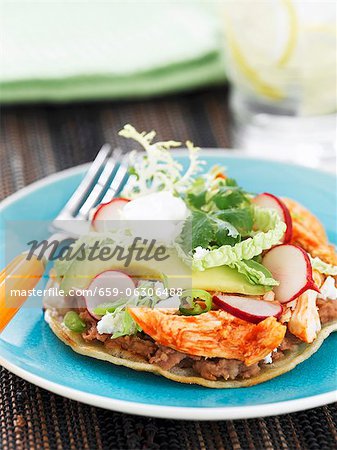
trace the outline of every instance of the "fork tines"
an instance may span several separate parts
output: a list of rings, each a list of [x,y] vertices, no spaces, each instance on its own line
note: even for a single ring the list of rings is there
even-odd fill
[[[76,218],[77,219],[88,220],[90,210],[98,205],[109,201],[120,191],[127,179],[128,175],[127,160],[127,156],[122,157],[122,152],[119,148],[112,151],[110,144],[105,144],[98,153],[96,157],[82,181],[67,203],[58,216],[56,220],[60,220]]]

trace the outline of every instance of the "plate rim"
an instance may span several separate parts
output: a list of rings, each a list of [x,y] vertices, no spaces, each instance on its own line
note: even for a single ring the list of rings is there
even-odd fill
[[[56,394],[94,406],[125,413],[152,417],[185,420],[232,420],[262,417],[295,412],[328,404],[337,401],[337,390],[325,393],[298,399],[256,405],[223,407],[186,407],[157,405],[146,403],[115,399],[89,393],[54,382],[26,370],[0,356],[0,364],[6,369],[25,380]],[[91,163],[85,163],[49,175],[26,186],[6,198],[0,202],[0,212],[13,203],[35,191],[62,179],[82,173]],[[250,159],[259,160],[269,163],[275,162],[284,165],[296,166],[303,169],[303,166],[298,164],[258,157],[237,150],[208,148],[210,149],[202,149],[201,154],[205,153],[209,156],[217,156],[221,153],[228,158]],[[333,173],[305,166],[305,169],[336,177]],[[174,150],[175,155],[185,155],[186,149]]]
[[[166,419],[189,420],[201,420],[205,421],[216,420],[230,420],[245,419],[285,414],[321,406],[335,402],[337,399],[336,391],[303,398],[279,402],[247,406],[225,407],[183,407],[156,405],[152,404],[115,399],[89,393],[73,388],[68,387],[48,380],[38,375],[33,374],[26,370],[0,357],[0,364],[12,373],[37,386],[64,397],[90,405],[124,413],[150,417],[154,417]]]

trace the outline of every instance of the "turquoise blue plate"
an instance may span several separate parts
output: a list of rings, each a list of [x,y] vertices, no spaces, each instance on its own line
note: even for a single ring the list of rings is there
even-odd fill
[[[0,363],[19,376],[35,384],[61,395],[97,406],[134,414],[181,419],[233,419],[285,413],[317,406],[337,400],[336,353],[337,333],[330,336],[316,354],[290,372],[268,382],[249,388],[214,390],[197,386],[180,384],[151,374],[137,372],[78,355],[56,338],[44,321],[41,308],[22,308],[2,334],[0,340]],[[266,191],[279,195],[293,197],[312,210],[323,222],[331,241],[336,243],[336,179],[333,175],[293,165],[229,155],[224,151],[208,151],[203,154],[209,167],[215,164],[226,165],[231,176],[236,178],[247,190],[258,193]],[[87,167],[82,166],[54,175],[34,184],[5,200],[0,207],[1,218],[0,227],[2,251],[4,249],[3,236],[5,221],[31,220],[44,222],[54,218],[77,186]],[[183,153],[178,153],[178,158],[184,164],[188,163]]]

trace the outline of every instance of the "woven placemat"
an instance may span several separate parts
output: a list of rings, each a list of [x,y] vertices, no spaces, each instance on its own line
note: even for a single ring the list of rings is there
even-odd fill
[[[0,420],[2,449],[70,449],[75,450],[118,449],[163,449],[172,450],[187,449],[191,450],[234,449],[294,449],[327,450],[336,448],[337,438],[337,406],[332,405],[292,414],[259,419],[215,422],[179,421],[146,418],[113,412],[89,406],[60,397],[21,380],[4,369],[0,371]]]
[[[230,421],[198,422],[179,421],[145,418],[112,412],[78,403],[50,393],[32,385],[11,374],[5,369],[0,370],[0,448],[4,450],[17,449],[71,449],[75,450],[118,449],[203,449],[328,449],[337,448],[337,408],[334,404],[298,413],[261,419]],[[141,130],[155,129],[160,139],[192,140],[201,147],[227,147],[229,143],[229,118],[227,106],[227,95],[225,88],[140,102],[83,104],[72,106],[42,106],[8,107],[2,110],[0,136],[0,200],[28,184],[49,174],[92,160],[100,146],[105,142],[128,147],[129,143],[118,138],[117,131],[128,121]]]

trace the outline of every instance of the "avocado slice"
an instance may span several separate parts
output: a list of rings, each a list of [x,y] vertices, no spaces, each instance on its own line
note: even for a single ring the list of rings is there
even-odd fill
[[[119,261],[115,259],[110,259],[106,261],[99,260],[91,261],[87,260],[83,261],[78,261],[74,260],[62,279],[59,287],[67,293],[70,289],[75,288],[84,289],[88,287],[92,279],[99,274],[107,270],[119,270],[133,277],[140,279],[161,279],[166,278],[169,288],[181,288],[185,289],[196,288],[203,289],[209,291],[216,291],[249,295],[262,295],[273,288],[267,286],[250,284],[246,277],[235,269],[225,266],[216,267],[202,271],[193,271],[177,256],[175,252],[171,252],[166,260],[162,261],[148,260],[150,261],[133,261],[128,268],[124,266],[123,261]]]
[[[203,289],[207,291],[216,291],[249,295],[262,295],[273,288],[269,286],[257,285],[250,284],[248,280],[244,275],[239,273],[238,271],[227,266],[222,266],[204,270],[206,271],[194,271],[192,274],[192,282],[193,288]]]

